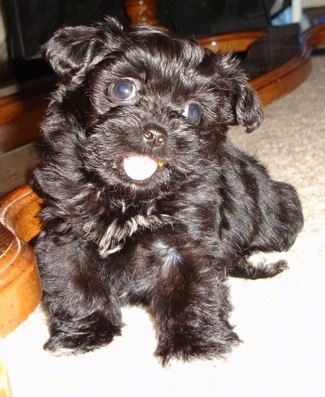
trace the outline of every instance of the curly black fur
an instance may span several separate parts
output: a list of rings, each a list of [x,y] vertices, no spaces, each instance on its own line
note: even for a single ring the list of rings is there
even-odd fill
[[[46,57],[59,79],[42,126],[42,158],[33,176],[32,185],[45,202],[42,212],[43,228],[37,243],[36,250],[44,292],[44,301],[50,313],[50,338],[46,345],[49,350],[69,349],[75,352],[85,352],[108,343],[122,331],[121,306],[127,304],[143,304],[148,306],[157,325],[158,345],[156,354],[164,364],[172,357],[187,359],[194,357],[212,358],[225,355],[240,340],[229,323],[231,308],[226,280],[228,275],[250,278],[271,277],[282,271],[287,265],[282,261],[269,265],[252,266],[246,258],[254,251],[279,251],[289,249],[303,224],[300,202],[293,187],[270,179],[264,167],[252,158],[235,149],[226,139],[227,126],[241,124],[250,132],[258,127],[262,119],[261,105],[232,56],[205,51],[195,40],[181,38],[170,32],[146,26],[125,30],[113,19],[107,18],[104,22],[90,27],[66,27],[58,31],[43,48]],[[125,158],[135,155],[153,159],[159,164],[153,175],[140,180],[130,177],[123,166]],[[124,98],[116,90],[119,83],[126,81],[135,91]]]

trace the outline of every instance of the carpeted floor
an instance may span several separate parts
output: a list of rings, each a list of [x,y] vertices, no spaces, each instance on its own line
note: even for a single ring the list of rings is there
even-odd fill
[[[281,396],[293,396],[297,395],[319,397],[325,395],[325,385],[323,363],[325,355],[325,202],[325,57],[313,57],[313,72],[305,83],[292,93],[266,108],[264,125],[256,132],[248,136],[239,129],[231,130],[230,137],[237,145],[258,158],[267,165],[273,178],[289,182],[296,186],[302,200],[305,217],[305,227],[290,252],[280,255],[288,260],[290,269],[276,278],[268,280],[250,281],[235,279],[229,280],[234,308],[232,322],[237,325],[236,330],[244,342],[235,349],[227,361],[197,361],[190,363],[172,362],[169,368],[162,368],[152,355],[155,348],[155,334],[149,317],[144,310],[132,308],[123,310],[125,326],[122,336],[115,339],[110,346],[82,356],[54,357],[41,349],[48,335],[42,310],[38,308],[23,325],[1,342],[0,352],[9,370],[14,397],[59,397],[128,395],[157,396]]]

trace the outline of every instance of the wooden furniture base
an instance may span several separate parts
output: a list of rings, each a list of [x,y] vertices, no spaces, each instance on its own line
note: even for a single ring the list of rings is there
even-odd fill
[[[40,210],[41,201],[29,186],[23,186],[5,197],[0,203],[0,314],[0,337],[4,337],[26,319],[31,312],[35,309],[39,302],[41,297],[41,286],[38,273],[36,261],[32,246],[28,244],[38,233],[40,229],[40,221],[37,215]]]

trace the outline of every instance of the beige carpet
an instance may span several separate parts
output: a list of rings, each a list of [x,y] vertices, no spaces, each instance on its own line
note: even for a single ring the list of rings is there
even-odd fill
[[[291,94],[266,108],[265,121],[260,130],[248,136],[239,129],[231,130],[231,138],[239,146],[267,164],[273,177],[294,184],[297,188],[303,203],[305,218],[305,227],[291,251],[280,256],[288,259],[290,269],[276,278],[269,280],[249,281],[234,279],[229,280],[234,308],[232,321],[244,343],[235,349],[227,361],[197,361],[190,363],[172,362],[169,368],[163,369],[152,355],[155,348],[155,336],[150,319],[144,310],[132,308],[123,310],[126,325],[121,337],[116,338],[110,346],[82,356],[74,357],[53,357],[41,349],[48,335],[43,314],[40,308],[22,325],[0,344],[0,354],[8,366],[14,397],[41,397],[112,396],[117,393],[124,396],[238,396],[325,396],[324,362],[325,352],[325,235],[324,231],[325,225],[325,57],[316,57],[312,60],[313,72],[306,82]]]

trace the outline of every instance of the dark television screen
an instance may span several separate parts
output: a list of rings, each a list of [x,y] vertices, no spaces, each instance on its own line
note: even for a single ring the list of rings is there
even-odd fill
[[[3,9],[7,31],[7,45],[12,65],[13,73],[17,81],[21,83],[50,74],[51,70],[39,56],[39,49],[53,33],[58,27],[66,25],[91,24],[96,21],[102,20],[106,15],[112,15],[118,18],[122,23],[127,24],[127,18],[124,9],[124,2],[120,0],[2,0]]]

